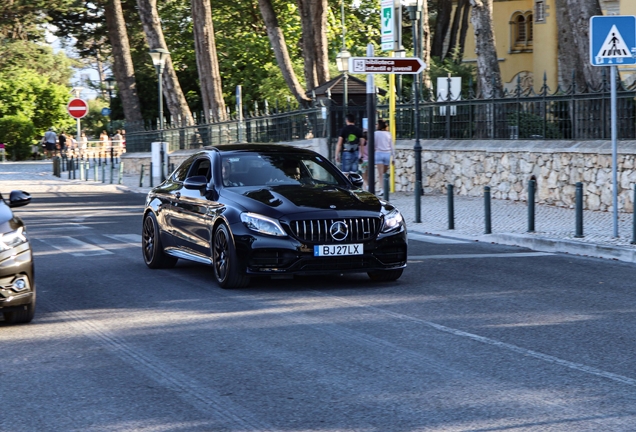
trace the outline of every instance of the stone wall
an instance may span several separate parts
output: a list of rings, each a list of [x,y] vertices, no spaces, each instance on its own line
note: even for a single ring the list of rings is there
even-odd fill
[[[525,201],[527,197],[527,184],[533,177],[537,183],[537,202],[573,208],[575,201],[575,184],[582,181],[584,189],[584,208],[593,210],[612,211],[612,160],[611,143],[606,141],[530,141],[516,140],[468,141],[422,140],[422,166],[423,188],[425,193],[445,193],[447,184],[453,184],[457,195],[483,196],[483,186],[490,186],[492,198]],[[617,162],[618,190],[618,206],[620,211],[633,212],[633,191],[636,180],[636,141],[619,141]],[[395,167],[396,191],[413,191],[415,182],[414,141],[397,141]]]
[[[424,192],[428,194],[445,193],[447,184],[453,184],[457,195],[483,196],[483,186],[490,186],[492,198],[522,201],[527,200],[527,184],[533,177],[537,183],[537,202],[573,208],[575,201],[575,183],[582,182],[584,186],[584,208],[593,210],[612,211],[612,160],[611,143],[607,141],[570,141],[476,140],[472,141],[456,140],[422,140],[422,172]],[[620,211],[632,212],[634,207],[633,200],[633,189],[636,182],[636,141],[618,141],[618,205]],[[415,183],[414,140],[398,140],[396,144],[395,187],[396,192],[413,191]],[[146,166],[145,173],[149,170],[150,153],[130,153],[122,156],[125,175],[139,175],[141,163]],[[313,139],[289,144],[299,147],[312,149],[327,157],[329,152],[325,139]],[[176,166],[195,151],[184,150],[170,153],[170,163]],[[382,189],[379,178],[376,190]]]

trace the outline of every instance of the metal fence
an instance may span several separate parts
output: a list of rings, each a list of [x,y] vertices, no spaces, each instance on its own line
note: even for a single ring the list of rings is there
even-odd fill
[[[522,139],[545,140],[607,140],[611,139],[610,120],[610,87],[606,79],[598,89],[590,89],[580,92],[574,87],[566,89],[558,88],[551,93],[545,82],[540,92],[522,89],[519,82],[515,91],[505,93],[501,98],[484,98],[474,93],[471,83],[463,95],[448,94],[446,100],[439,101],[421,98],[419,115],[421,139]],[[163,132],[150,125],[143,127],[127,127],[127,152],[150,151],[150,143],[154,141],[168,141],[170,151],[200,148],[204,146],[238,142],[287,142],[312,138],[335,138],[344,122],[344,108],[327,99],[311,108],[286,111],[269,111],[246,113],[244,119],[184,126],[168,122]],[[617,90],[618,139],[636,139],[636,85],[627,88],[620,84]],[[396,104],[395,117],[397,139],[414,139],[415,114],[413,101],[403,101]],[[346,111],[355,114],[359,124],[368,115],[366,106],[350,106]],[[378,104],[376,117],[389,119],[389,105]]]

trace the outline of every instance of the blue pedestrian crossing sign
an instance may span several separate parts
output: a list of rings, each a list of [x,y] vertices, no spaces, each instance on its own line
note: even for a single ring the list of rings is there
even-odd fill
[[[636,64],[636,16],[594,16],[590,18],[590,61],[593,66],[604,66]]]

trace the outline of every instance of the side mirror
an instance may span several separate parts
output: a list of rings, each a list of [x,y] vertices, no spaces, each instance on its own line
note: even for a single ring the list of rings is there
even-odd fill
[[[206,188],[208,183],[206,176],[202,176],[196,175],[198,176],[193,176],[185,179],[184,184],[185,189],[197,190],[202,190]]]
[[[363,179],[361,175],[356,173],[349,173],[348,176],[349,179],[354,186],[358,188],[362,188],[364,183]]]
[[[30,203],[31,199],[31,195],[24,191],[19,190],[15,190],[10,193],[9,204],[8,202],[9,207],[19,207],[24,206]]]

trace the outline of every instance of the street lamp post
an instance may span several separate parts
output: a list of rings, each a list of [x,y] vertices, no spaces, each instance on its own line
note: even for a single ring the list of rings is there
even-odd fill
[[[112,92],[114,88],[116,79],[110,75],[109,77],[105,79],[106,85],[108,91],[109,97],[109,128],[111,139],[113,135],[112,116]],[[111,141],[110,157],[111,161],[111,167],[114,161],[114,149]]]
[[[164,156],[163,132],[164,128],[163,109],[162,77],[166,59],[170,53],[166,49],[158,48],[150,50],[150,54],[154,66],[157,72],[158,82],[158,95],[159,103],[158,107],[161,148],[160,156],[161,162],[161,181],[165,181]]]
[[[349,58],[351,57],[350,53],[345,47],[337,54],[336,59],[337,67],[339,71],[343,73],[343,118],[346,117],[347,112],[348,100],[348,74]]]
[[[421,154],[422,150],[420,142],[420,123],[419,100],[419,73],[414,75],[414,120],[415,124],[414,128],[415,138],[414,151],[416,183],[415,184],[415,223],[421,223],[421,204],[422,182]],[[419,53],[418,46],[418,30],[420,17],[419,0],[409,0],[406,4],[410,19],[412,22],[413,44],[413,48],[415,56]]]
[[[348,98],[348,77],[349,59],[351,56],[350,52],[346,48],[346,32],[344,8],[344,0],[341,0],[341,13],[342,35],[342,46],[341,51],[336,55],[336,60],[338,71],[343,73],[343,127],[345,124],[345,119],[347,114]]]

